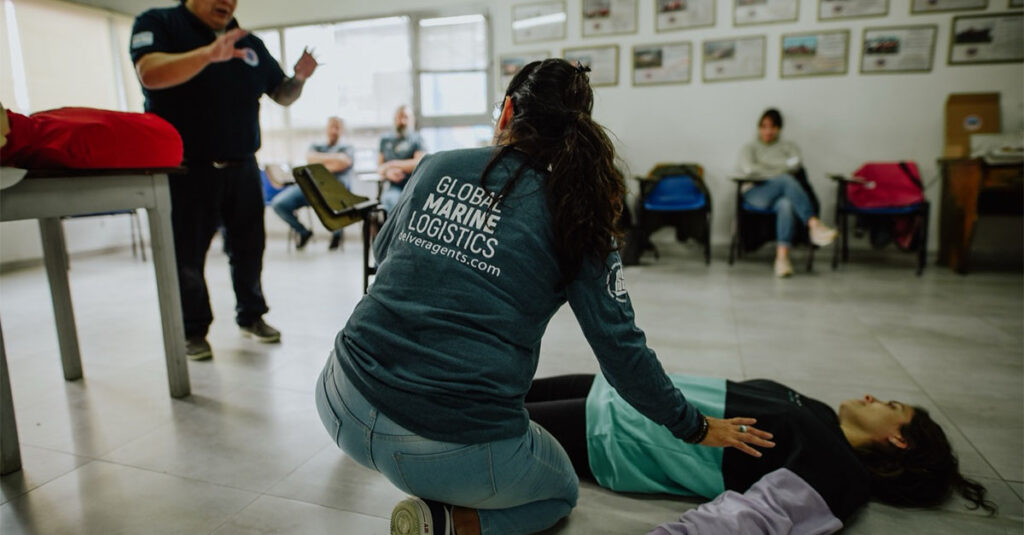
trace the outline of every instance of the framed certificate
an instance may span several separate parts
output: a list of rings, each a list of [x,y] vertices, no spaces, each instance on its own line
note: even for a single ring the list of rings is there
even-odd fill
[[[634,86],[680,83],[689,83],[691,79],[692,59],[692,46],[690,42],[635,45],[632,50],[632,82]]]
[[[591,86],[595,87],[602,86],[614,86],[618,84],[618,61],[619,47],[615,44],[606,46],[579,48],[568,48],[563,50],[563,58],[572,63],[592,68],[589,74]]]
[[[702,78],[705,82],[758,78],[763,78],[765,74],[765,36],[755,36],[729,39],[707,40],[703,42],[703,67]]]
[[[948,63],[952,65],[967,64],[1015,62],[1024,62],[1024,13],[1004,13],[1003,14],[960,16],[955,17],[953,21]]]
[[[564,39],[566,34],[566,24],[567,14],[564,2],[560,1],[516,5],[512,6],[512,26],[513,40],[516,44],[558,40]]]
[[[812,33],[786,34],[781,36],[782,46],[780,74],[782,78],[822,75],[846,74],[848,69],[849,37],[851,33],[847,30]]]
[[[582,0],[582,36],[587,37],[620,34],[629,34],[637,32],[637,0]]]
[[[524,66],[529,63],[549,58],[551,56],[549,51],[538,51],[512,54],[499,56],[498,66],[499,68],[499,74],[498,78],[499,84],[498,90],[503,93],[508,86],[515,74]]]
[[[715,0],[656,0],[656,18],[655,27],[658,32],[702,27],[715,26]]]
[[[734,0],[733,19],[736,26],[793,21],[798,20],[798,0]]]
[[[911,5],[911,13],[917,14],[921,13],[981,9],[985,9],[988,5],[988,0],[912,0]]]
[[[937,25],[925,25],[921,26],[907,26],[868,28],[864,29],[860,73],[930,72],[932,69],[937,29]]]
[[[822,21],[829,20],[884,16],[888,14],[889,6],[889,0],[819,0],[818,19]]]

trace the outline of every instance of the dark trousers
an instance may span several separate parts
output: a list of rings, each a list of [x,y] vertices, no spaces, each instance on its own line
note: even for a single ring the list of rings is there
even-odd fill
[[[551,377],[534,380],[525,399],[525,405],[531,420],[539,424],[555,437],[569,456],[575,471],[579,477],[594,480],[589,464],[586,435],[586,400],[594,380],[595,376],[591,374],[577,374]]]
[[[187,174],[170,177],[172,224],[186,337],[205,336],[213,319],[204,272],[206,257],[213,236],[222,225],[224,230],[225,250],[229,258],[233,286],[236,298],[236,322],[241,326],[250,325],[268,311],[261,287],[262,260],[265,245],[264,208],[259,170],[254,157],[236,165],[220,169],[201,163],[190,166]]]

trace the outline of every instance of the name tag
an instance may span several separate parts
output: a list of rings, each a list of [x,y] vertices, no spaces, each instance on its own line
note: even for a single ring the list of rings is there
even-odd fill
[[[154,41],[154,37],[153,32],[149,31],[140,32],[132,36],[131,44],[131,48],[133,49],[152,45]]]

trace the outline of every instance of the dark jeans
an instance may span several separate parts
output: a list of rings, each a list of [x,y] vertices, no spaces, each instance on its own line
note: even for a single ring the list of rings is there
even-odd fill
[[[539,424],[555,437],[569,456],[575,471],[579,477],[594,480],[589,464],[586,435],[586,400],[594,380],[595,376],[591,374],[577,374],[551,377],[534,380],[525,399],[525,405],[531,420]]]
[[[191,165],[187,174],[172,176],[169,181],[172,204],[172,224],[186,337],[205,336],[213,319],[204,272],[206,257],[213,236],[222,225],[224,230],[225,250],[229,258],[233,286],[236,298],[236,321],[241,327],[252,324],[268,311],[261,287],[262,260],[265,245],[264,210],[261,181],[255,157],[237,165],[221,169],[200,163]]]

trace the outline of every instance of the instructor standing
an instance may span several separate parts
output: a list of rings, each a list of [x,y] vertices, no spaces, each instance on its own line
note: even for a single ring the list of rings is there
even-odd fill
[[[129,49],[146,99],[145,109],[171,122],[184,140],[186,175],[174,177],[170,182],[175,249],[189,358],[196,360],[213,357],[206,336],[213,319],[204,273],[206,254],[216,229],[222,225],[236,300],[236,321],[244,335],[266,343],[279,342],[280,333],[261,319],[268,310],[260,284],[265,237],[260,176],[254,154],[260,146],[259,100],[264,93],[285,107],[298,99],[305,81],[318,66],[314,58],[305,50],[294,67],[294,77],[287,77],[260,39],[240,28],[233,15],[238,0],[183,0],[178,7],[151,9],[136,17]]]

